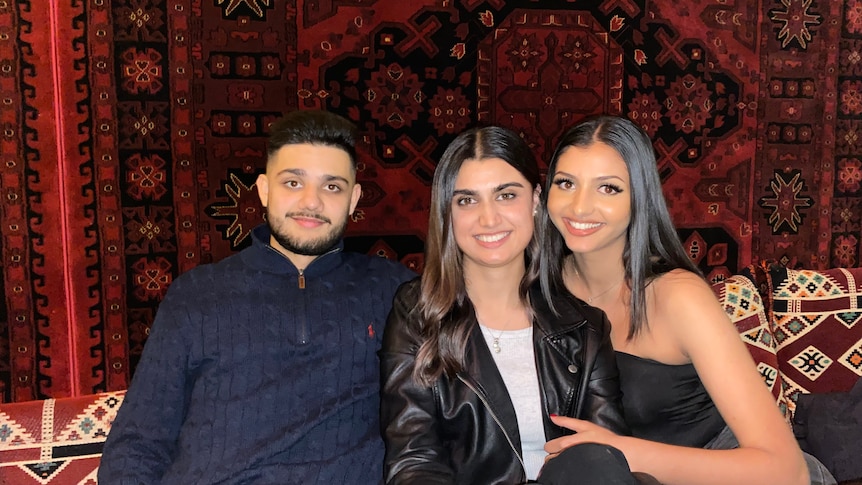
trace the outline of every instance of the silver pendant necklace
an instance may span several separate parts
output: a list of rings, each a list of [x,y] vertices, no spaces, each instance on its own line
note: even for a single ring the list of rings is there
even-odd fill
[[[501,349],[500,340],[505,330],[500,330],[496,336],[493,331],[490,327],[489,327],[479,322],[480,326],[480,330],[482,331],[483,335],[487,334],[491,341],[491,349],[493,352],[498,354],[501,353]]]
[[[609,292],[615,288],[621,283],[622,283],[622,279],[612,286],[601,292],[595,295],[593,295],[587,298],[587,303],[591,305],[593,301]]]
[[[493,352],[498,354],[501,353],[502,348],[500,342],[501,337],[507,330],[510,327],[512,320],[511,318],[505,322],[505,323],[495,336],[494,329],[488,326],[483,324],[481,320],[479,320],[477,315],[478,324],[479,323],[481,328],[484,334],[486,329],[488,334],[491,340],[491,349]]]
[[[491,341],[491,350],[495,353],[499,354],[502,350],[501,342],[500,341],[503,334],[510,329],[514,321],[516,325],[518,320],[517,315],[525,315],[529,321],[529,316],[523,313],[527,310],[525,308],[518,311],[513,312],[501,327],[496,335],[494,333],[494,329],[484,324],[482,318],[480,318],[478,312],[476,312],[475,317],[484,335],[486,329]]]
[[[589,305],[594,301],[616,288],[626,279],[624,277],[611,286],[597,294],[588,296],[586,300]],[[575,277],[581,280],[585,289],[589,290],[586,285],[586,281],[580,274],[576,267],[574,270]]]
[[[502,335],[503,331],[501,331],[499,335],[495,336],[491,333],[492,341],[492,348],[494,352],[499,354],[501,351],[500,342],[500,338]]]

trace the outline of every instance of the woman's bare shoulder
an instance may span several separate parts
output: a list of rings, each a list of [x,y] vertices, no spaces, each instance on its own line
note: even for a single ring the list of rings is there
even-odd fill
[[[675,294],[679,292],[683,294],[702,291],[705,289],[711,291],[707,282],[700,275],[685,269],[677,268],[654,278],[651,282],[650,286],[660,295],[665,295],[669,293]]]
[[[666,319],[675,322],[687,322],[693,317],[710,315],[715,317],[723,315],[723,311],[714,292],[708,282],[699,275],[690,271],[682,269],[675,269],[656,278],[650,286],[649,297],[657,314],[662,320]]]

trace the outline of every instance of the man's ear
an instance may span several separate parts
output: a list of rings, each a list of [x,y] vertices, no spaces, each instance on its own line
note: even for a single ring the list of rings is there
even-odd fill
[[[350,207],[349,214],[353,214],[354,211],[357,206],[362,194],[362,189],[360,184],[356,183],[353,187],[351,197]]]
[[[258,195],[260,199],[261,203],[264,208],[267,207],[268,199],[268,180],[265,174],[260,174],[257,179],[255,184],[257,188]]]

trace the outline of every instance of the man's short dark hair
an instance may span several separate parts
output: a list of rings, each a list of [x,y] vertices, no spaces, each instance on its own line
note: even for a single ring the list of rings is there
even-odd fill
[[[282,147],[287,145],[308,143],[309,144],[330,146],[341,149],[348,153],[354,169],[356,168],[356,151],[355,146],[357,135],[357,128],[352,122],[339,115],[321,110],[297,110],[289,113],[271,125],[267,151],[269,158]]]

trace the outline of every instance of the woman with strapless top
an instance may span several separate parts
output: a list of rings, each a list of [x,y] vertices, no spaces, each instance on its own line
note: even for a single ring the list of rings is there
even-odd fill
[[[711,399],[692,364],[668,365],[656,361],[617,351],[617,362],[621,377],[620,385],[624,395],[624,415],[633,435],[653,441],[681,446],[702,447],[721,432],[725,425],[720,413]]]
[[[792,485],[836,483],[822,465],[811,457],[804,456],[738,334],[703,277],[684,250],[672,223],[662,191],[653,148],[647,134],[627,119],[607,116],[590,119],[570,129],[561,139],[551,161],[542,198],[547,214],[538,227],[545,246],[540,275],[544,291],[553,292],[560,275],[567,289],[588,304],[604,310],[611,324],[611,339],[616,351],[624,413],[633,436],[621,436],[590,422],[557,416],[552,421],[578,432],[552,441],[545,448],[552,456],[575,444],[587,442],[607,444],[623,452],[633,471],[649,473],[664,484],[696,485],[717,484],[769,484]]]

